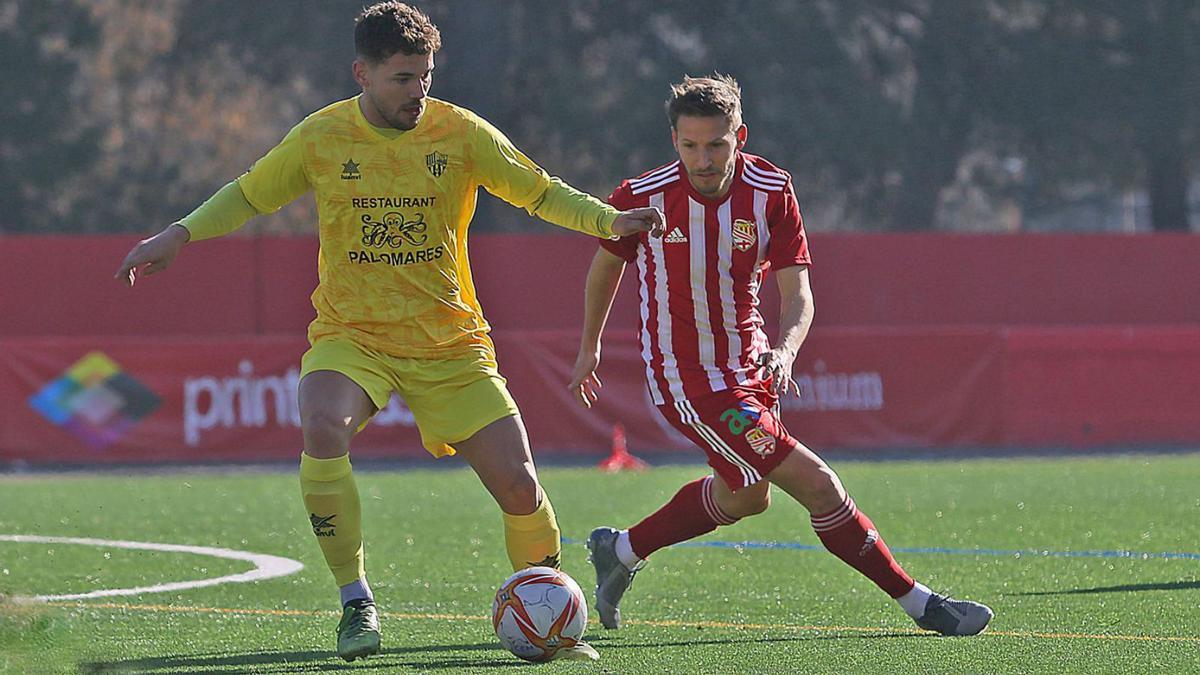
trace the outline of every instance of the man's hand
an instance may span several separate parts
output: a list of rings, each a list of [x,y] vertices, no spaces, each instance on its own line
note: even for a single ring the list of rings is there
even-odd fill
[[[665,220],[661,211],[655,207],[642,207],[621,212],[612,224],[611,229],[615,235],[622,237],[647,231],[652,237],[661,237],[665,229]]]
[[[592,351],[580,350],[572,375],[572,379],[568,387],[574,397],[586,408],[590,408],[597,401],[602,384],[595,372],[599,365],[600,359],[599,350]]]
[[[156,235],[141,241],[128,253],[114,277],[130,287],[134,284],[138,270],[144,268],[145,275],[152,275],[167,268],[190,238],[190,232],[184,227],[176,222]]]
[[[758,357],[759,373],[760,378],[768,382],[769,389],[777,398],[781,398],[793,387],[799,396],[799,388],[794,382],[791,376],[793,365],[796,355],[781,347],[777,347],[763,353]]]

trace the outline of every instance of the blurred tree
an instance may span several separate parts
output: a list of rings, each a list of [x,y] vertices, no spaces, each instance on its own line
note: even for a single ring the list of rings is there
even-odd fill
[[[255,51],[245,48],[247,36],[291,15],[282,4],[258,17],[236,11],[240,3],[191,3],[180,0],[157,0],[153,2],[111,2],[86,4],[100,32],[100,41],[84,69],[86,85],[77,106],[104,128],[96,163],[73,183],[80,229],[91,231],[156,231],[188,211],[241,171],[279,140],[291,125],[326,101],[309,84],[304,70],[291,65],[289,77],[272,59],[255,60]],[[312,225],[312,201],[304,199],[286,210],[283,218]],[[260,46],[261,51],[285,59],[291,55],[281,34],[274,35],[280,43],[274,52]],[[282,223],[281,217],[273,217],[265,223]]]
[[[723,2],[611,0],[416,0],[441,28],[444,38],[432,95],[467,106],[493,122],[546,169],[595,194],[606,195],[620,180],[673,159],[663,102],[673,81],[719,70],[741,81],[751,150],[791,170],[807,217],[816,229],[855,228],[903,229],[962,228],[961,218],[999,222],[997,204],[1056,205],[1084,183],[1103,196],[1147,185],[1156,230],[1187,230],[1189,170],[1200,150],[1200,4],[1191,0],[979,0],[727,0]],[[304,115],[358,91],[350,76],[353,21],[364,0],[0,0],[0,186],[2,230],[152,231],[185,213],[274,145]],[[310,200],[302,200],[275,216],[258,220],[251,230],[311,232],[315,214]],[[554,231],[484,198],[475,228]]]
[[[877,108],[865,125],[855,118],[843,121],[858,132],[871,127],[872,148],[862,167],[861,188],[857,191],[868,212],[889,230],[922,230],[935,228],[944,191],[954,182],[966,156],[974,149],[990,141],[986,113],[998,66],[1003,57],[1004,27],[996,20],[995,3],[928,0],[854,0],[828,5],[833,28],[859,72],[859,85],[873,91],[865,103]],[[854,147],[852,142],[839,145],[844,148]]]
[[[0,64],[5,64],[0,82],[0,190],[0,231],[50,232],[72,227],[74,196],[62,186],[73,175],[86,170],[96,156],[97,122],[76,114],[72,101],[81,89],[80,63],[89,57],[88,50],[94,47],[98,33],[87,12],[69,0],[7,0],[0,4]]]
[[[1107,181],[1126,191],[1144,185],[1150,200],[1152,228],[1157,231],[1189,231],[1188,194],[1191,164],[1200,153],[1200,35],[1200,4],[1186,0],[1144,0],[1138,3],[1115,0],[1044,0],[1024,3],[1031,19],[1023,25],[1021,57],[1008,82],[1012,105],[1001,108],[1003,121],[1022,137],[1034,162],[1041,167],[1041,193],[1056,196],[1069,184],[1084,181]]]

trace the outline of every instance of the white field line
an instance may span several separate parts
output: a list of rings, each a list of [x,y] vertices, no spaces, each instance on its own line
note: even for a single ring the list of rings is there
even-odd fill
[[[298,561],[278,556],[212,547],[70,537],[53,537],[30,535],[0,535],[0,541],[19,543],[32,543],[82,545],[111,548],[155,551],[173,553],[186,553],[249,562],[254,565],[254,569],[246,572],[207,579],[173,582],[133,588],[107,589],[75,594],[40,595],[25,599],[42,602],[72,600],[119,596],[126,596],[200,588],[229,583],[246,583],[291,575],[303,569],[303,564]]]

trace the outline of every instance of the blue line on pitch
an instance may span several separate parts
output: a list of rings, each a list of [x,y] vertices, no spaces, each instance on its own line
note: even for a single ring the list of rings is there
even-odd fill
[[[1200,560],[1200,553],[1180,552],[1147,552],[1112,550],[1080,551],[1060,551],[1041,549],[1008,550],[1004,549],[972,549],[937,547],[888,547],[895,553],[991,556],[1019,558],[1024,557],[1155,559],[1169,559]],[[778,549],[812,551],[824,551],[824,546],[786,542],[765,542],[751,541],[737,542],[715,541],[694,541],[675,544],[674,547],[690,547],[740,549]],[[584,542],[564,538],[564,543],[571,544]]]

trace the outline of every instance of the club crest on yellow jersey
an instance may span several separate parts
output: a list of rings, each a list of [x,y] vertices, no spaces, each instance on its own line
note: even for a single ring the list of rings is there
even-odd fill
[[[435,151],[425,156],[426,164],[428,170],[435,178],[443,175],[447,167],[448,161],[447,155]]]

